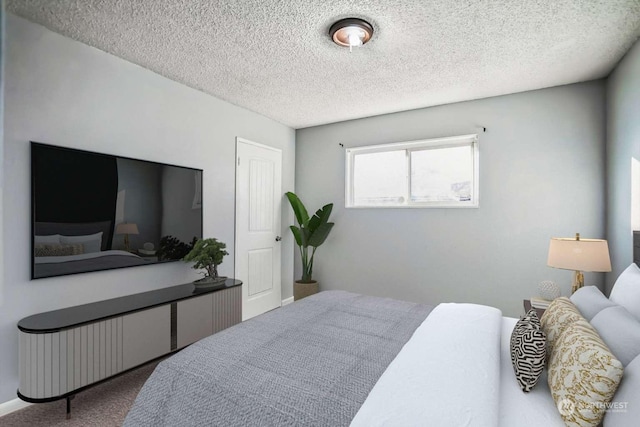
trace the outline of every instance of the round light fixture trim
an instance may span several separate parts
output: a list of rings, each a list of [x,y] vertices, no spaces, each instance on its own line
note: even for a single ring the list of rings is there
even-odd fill
[[[347,18],[335,22],[331,27],[329,33],[333,41],[340,46],[351,48],[355,46],[362,46],[370,40],[374,31],[371,24],[359,18]]]

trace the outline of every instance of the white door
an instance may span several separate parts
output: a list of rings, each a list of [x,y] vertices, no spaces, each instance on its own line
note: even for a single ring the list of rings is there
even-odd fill
[[[282,164],[282,154],[281,150],[252,142],[241,138],[236,138],[236,236],[235,277],[243,282],[242,318],[245,320],[281,306],[281,205],[283,198],[281,186]]]

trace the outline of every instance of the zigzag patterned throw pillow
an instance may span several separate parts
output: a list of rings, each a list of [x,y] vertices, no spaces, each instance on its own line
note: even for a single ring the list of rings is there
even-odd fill
[[[510,351],[512,363],[517,381],[524,392],[529,392],[537,383],[544,369],[546,357],[546,336],[540,325],[535,309],[531,309],[523,318],[516,323],[511,336],[510,347]]]

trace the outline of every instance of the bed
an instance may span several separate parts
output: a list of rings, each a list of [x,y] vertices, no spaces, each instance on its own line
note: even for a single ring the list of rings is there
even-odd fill
[[[262,315],[204,339],[160,363],[143,387],[125,421],[124,426],[222,425],[227,426],[417,426],[561,426],[565,424],[547,383],[546,371],[531,392],[524,393],[516,381],[510,355],[510,339],[517,319],[504,317],[496,308],[471,304],[440,304],[436,307],[339,291],[327,291]],[[623,409],[606,411],[604,427],[628,427],[640,416],[640,347],[629,345],[629,336],[621,336],[622,347],[611,346],[625,355],[625,375],[614,397],[613,402],[626,402]],[[627,304],[632,315],[640,317],[640,301],[635,302],[630,294],[640,293],[640,269],[632,265],[630,285],[615,287],[610,300],[603,296],[592,297],[597,290],[589,289],[579,294],[576,303],[595,322],[604,313],[618,311],[620,302]],[[627,327],[605,318],[604,324],[614,323],[612,327],[633,330],[637,326]],[[633,320],[640,330],[639,317]]]

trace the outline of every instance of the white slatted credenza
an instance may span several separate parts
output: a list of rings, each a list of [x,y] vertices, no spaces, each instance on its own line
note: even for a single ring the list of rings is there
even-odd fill
[[[70,414],[70,401],[73,396],[84,389],[153,360],[178,350],[196,341],[240,322],[242,318],[241,308],[242,304],[241,281],[229,279],[222,285],[214,288],[196,289],[192,283],[34,315],[18,321],[19,337],[19,382],[18,397],[28,402],[39,403],[67,398],[67,414]]]

